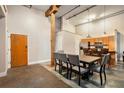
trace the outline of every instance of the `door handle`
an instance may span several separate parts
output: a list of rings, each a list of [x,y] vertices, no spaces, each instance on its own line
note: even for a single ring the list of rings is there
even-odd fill
[[[27,45],[24,47],[27,48]]]

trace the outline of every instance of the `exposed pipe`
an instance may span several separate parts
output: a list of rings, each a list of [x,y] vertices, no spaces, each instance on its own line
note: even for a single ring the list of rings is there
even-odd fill
[[[32,7],[32,5],[23,5],[23,6],[28,8],[31,9]]]
[[[120,10],[120,11],[113,13],[109,15],[106,15],[104,18],[104,16],[97,19],[95,19],[91,21],[83,23],[82,23],[75,25],[76,27],[79,26],[89,23],[100,20],[109,18],[115,16],[119,15],[124,13],[124,10]]]
[[[79,5],[78,5],[72,9],[61,16],[59,17],[62,17],[66,15],[79,7],[81,6]]]
[[[2,15],[0,15],[0,19],[1,19],[5,16]]]
[[[62,32],[62,31],[70,33],[75,35],[82,36],[82,34],[74,33],[67,30],[62,30],[57,32],[56,33],[56,34]]]
[[[80,12],[75,14],[76,15],[69,16],[71,17],[66,18],[67,20],[72,18],[88,10],[96,6],[97,5],[93,5]]]
[[[105,4],[104,7],[104,32],[103,32],[105,36],[106,34],[106,30],[105,32],[106,23],[105,25],[106,21],[105,17],[106,13],[105,15],[106,9]]]

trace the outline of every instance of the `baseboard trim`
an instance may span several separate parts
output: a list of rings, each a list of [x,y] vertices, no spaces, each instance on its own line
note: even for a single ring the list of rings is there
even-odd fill
[[[38,64],[41,63],[45,63],[50,61],[50,59],[46,59],[48,60],[43,60],[30,62],[29,61],[28,65]]]
[[[8,64],[8,69],[11,68],[11,64]]]
[[[28,62],[28,65],[38,64],[43,63],[50,62],[50,59],[46,59],[48,60],[44,60],[36,61]],[[11,64],[8,64],[8,69],[11,68]]]
[[[0,75],[0,77],[3,77],[7,75],[7,74],[6,70],[5,72],[1,72]]]

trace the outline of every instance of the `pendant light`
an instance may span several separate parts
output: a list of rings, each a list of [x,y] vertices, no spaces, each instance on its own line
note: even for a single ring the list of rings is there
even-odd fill
[[[88,26],[88,31],[87,38],[90,38],[89,32],[90,28],[89,30],[90,27],[90,23],[89,25],[90,19],[90,15],[89,17],[90,13],[89,15],[89,8],[88,11],[88,22],[87,26],[88,24],[87,28]]]
[[[105,4],[104,7],[104,33],[103,31],[104,35],[106,35],[105,26],[106,28],[105,22],[106,18],[105,20]]]

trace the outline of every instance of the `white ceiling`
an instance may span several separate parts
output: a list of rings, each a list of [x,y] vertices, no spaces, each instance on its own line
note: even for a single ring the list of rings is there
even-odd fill
[[[60,17],[64,15],[65,14],[66,14],[65,17],[66,18],[67,18],[76,14],[76,13],[80,13],[78,12],[82,11],[91,6],[92,5],[82,5],[79,7],[75,9],[74,8],[80,5],[61,5],[61,7],[60,7],[58,12],[56,14],[57,17]],[[44,12],[51,6],[49,5],[33,5],[32,7],[36,9],[40,10]],[[70,10],[74,9],[73,11],[69,12]],[[68,14],[65,13],[70,12]]]
[[[62,5],[59,9],[59,10],[56,14],[57,17],[61,17],[62,16],[66,13],[71,10],[77,6],[79,5]]]
[[[60,17],[64,15],[65,18],[67,19],[68,18],[74,15],[76,16],[70,19],[69,20],[72,25],[76,25],[88,22],[89,19],[93,20],[98,19],[104,16],[104,15],[108,15],[124,9],[124,6],[122,5],[106,5],[105,8],[105,12],[104,10],[104,6],[102,5],[97,5],[97,6],[90,9],[89,12],[87,11],[81,13],[80,12],[92,6],[93,5],[79,5],[81,6],[77,5],[61,5],[61,8],[60,6],[59,10],[56,14],[57,17]],[[51,6],[49,5],[33,5],[33,8],[38,9],[44,12]],[[74,9],[73,10],[73,11],[70,10]],[[79,7],[77,8],[74,7]],[[79,14],[77,13],[79,13],[81,14]],[[67,14],[65,15],[63,14]],[[77,16],[76,13],[77,14],[78,14]],[[69,12],[70,11],[72,12]]]
[[[105,9],[104,11],[104,6],[102,5],[97,5],[97,6],[90,9],[88,14],[88,11],[86,11],[82,13],[81,13],[78,15],[70,19],[69,20],[71,24],[76,25],[82,24],[88,22],[88,21],[92,21],[98,19],[99,19],[105,16],[110,15],[117,12],[124,10],[124,5],[107,5],[106,4]]]
[[[65,18],[68,18],[84,10],[90,7],[92,5],[82,5],[72,11],[66,15],[65,14]],[[61,12],[61,11],[60,10],[60,12]]]
[[[51,6],[49,5],[33,5],[32,7],[36,9],[40,10],[44,12]]]

